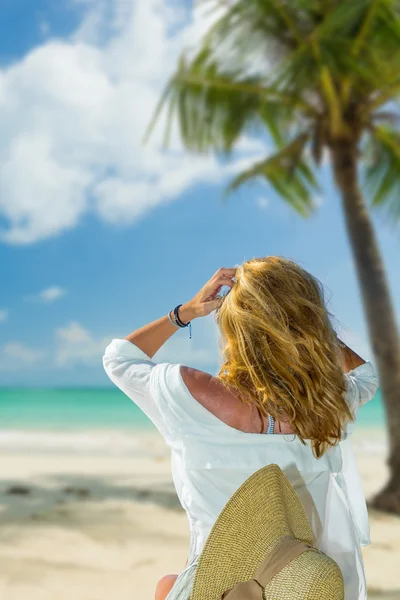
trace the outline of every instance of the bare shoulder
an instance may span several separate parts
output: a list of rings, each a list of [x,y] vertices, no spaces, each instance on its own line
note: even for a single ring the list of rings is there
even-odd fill
[[[198,400],[199,398],[209,394],[216,386],[214,381],[212,381],[217,379],[210,374],[194,368],[181,365],[181,372],[182,378],[192,395]]]
[[[191,367],[181,366],[181,374],[183,380],[193,397],[208,410],[224,422],[233,427],[237,427],[240,423],[243,412],[243,404],[224,386],[220,380],[210,374]]]

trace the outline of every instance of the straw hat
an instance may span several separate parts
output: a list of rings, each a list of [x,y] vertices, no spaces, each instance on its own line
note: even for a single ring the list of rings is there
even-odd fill
[[[344,600],[344,587],[342,574],[336,562],[313,546],[313,536],[310,524],[301,502],[286,476],[277,465],[268,465],[255,472],[239,487],[224,507],[213,526],[198,560],[191,593],[190,600],[265,600]]]

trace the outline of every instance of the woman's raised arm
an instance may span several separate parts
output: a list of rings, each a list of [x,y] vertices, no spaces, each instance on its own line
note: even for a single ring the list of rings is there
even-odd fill
[[[339,338],[338,338],[342,352],[342,369],[345,374],[367,362],[363,359],[349,347]]]

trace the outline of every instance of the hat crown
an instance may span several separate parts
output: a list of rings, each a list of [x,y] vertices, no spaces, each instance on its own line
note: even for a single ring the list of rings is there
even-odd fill
[[[303,543],[291,538],[285,538],[263,562],[257,570],[254,577],[248,581],[240,582],[222,594],[221,600],[266,600],[278,598],[275,593],[281,593],[281,589],[300,600],[318,599],[323,600],[332,600],[332,598],[340,598],[343,591],[343,586],[341,573],[334,561],[309,544]],[[305,553],[311,554],[303,560],[296,561]]]

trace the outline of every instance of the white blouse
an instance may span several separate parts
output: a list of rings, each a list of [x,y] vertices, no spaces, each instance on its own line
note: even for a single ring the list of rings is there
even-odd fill
[[[319,460],[314,457],[310,443],[303,444],[295,435],[266,435],[242,432],[226,424],[197,401],[190,393],[182,378],[179,364],[155,363],[139,347],[124,339],[113,339],[106,349],[103,358],[104,369],[111,380],[141,409],[157,428],[171,449],[171,464],[173,480],[179,500],[188,517],[190,529],[189,562],[200,553],[215,521],[225,504],[241,484],[257,470],[268,464],[277,464],[289,478],[304,506],[311,523],[315,538],[315,545],[338,562],[343,574],[347,600],[365,600],[367,596],[365,576],[360,546],[370,544],[368,517],[364,495],[353,452],[348,438],[355,424],[350,423],[339,445],[328,449]],[[372,364],[367,362],[346,374],[347,400],[355,416],[362,404],[372,399],[378,386],[377,378]]]

